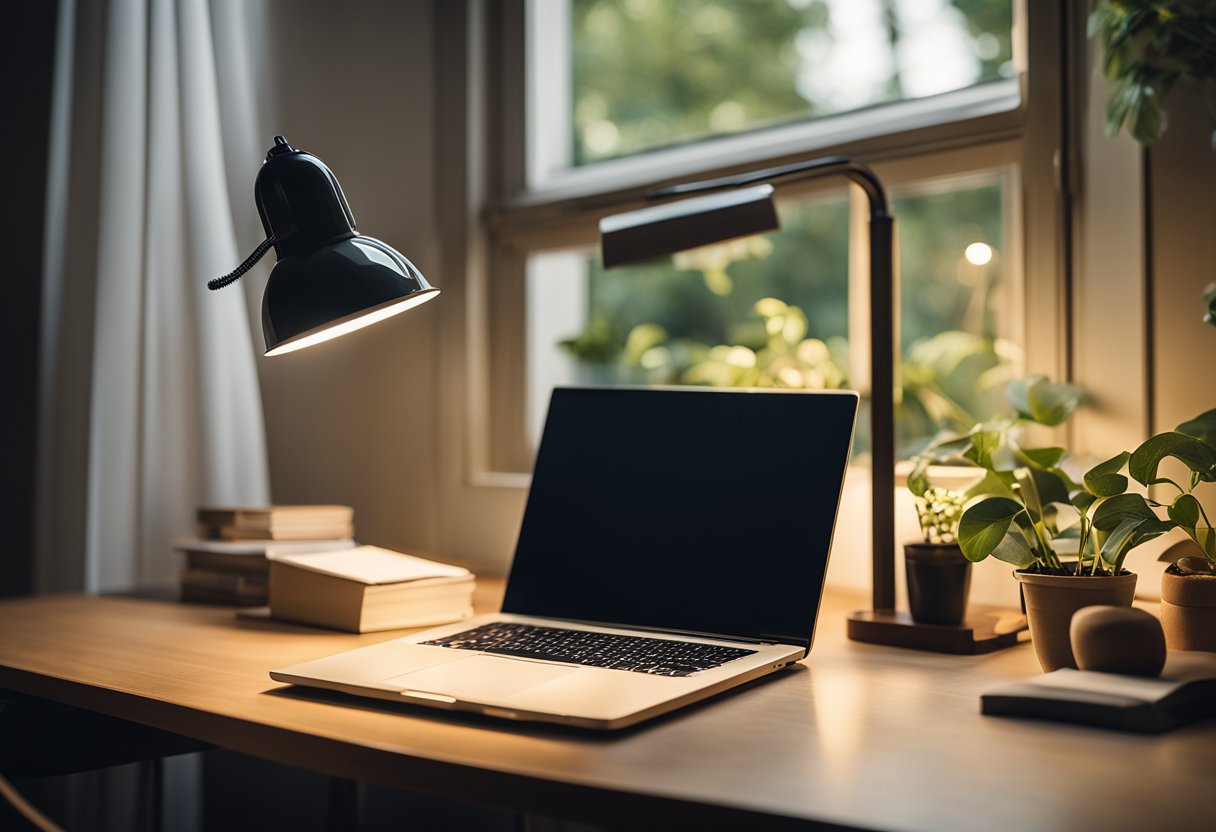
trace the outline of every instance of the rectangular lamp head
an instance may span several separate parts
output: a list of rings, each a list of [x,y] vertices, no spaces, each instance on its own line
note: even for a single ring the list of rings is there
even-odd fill
[[[666,203],[606,217],[600,221],[600,229],[603,266],[607,268],[638,262],[701,246],[778,229],[779,224],[773,199],[773,186],[765,184]]]

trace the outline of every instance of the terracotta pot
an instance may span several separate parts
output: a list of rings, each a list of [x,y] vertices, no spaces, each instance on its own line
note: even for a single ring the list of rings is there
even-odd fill
[[[907,586],[910,610],[913,620],[919,623],[946,625],[958,625],[964,619],[969,591],[972,563],[965,558],[957,544],[918,543],[904,545]]]
[[[1019,571],[1014,574],[1021,585],[1030,632],[1035,651],[1044,672],[1050,672],[1058,668],[1077,668],[1070,644],[1070,624],[1072,616],[1077,610],[1094,605],[1130,606],[1133,599],[1137,575],[1129,572],[1116,576],[1097,576],[1046,575]]]
[[[1216,652],[1216,576],[1176,574],[1172,567],[1162,575],[1161,594],[1161,620],[1165,633],[1167,647],[1172,650],[1192,650]]]

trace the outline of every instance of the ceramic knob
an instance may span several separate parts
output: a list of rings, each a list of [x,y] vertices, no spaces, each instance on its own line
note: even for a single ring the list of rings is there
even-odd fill
[[[1166,648],[1163,630],[1157,618],[1142,609],[1117,606],[1089,606],[1077,611],[1071,619],[1070,634],[1072,649],[1079,669],[1091,671],[1153,677],[1159,675],[1166,659]]]

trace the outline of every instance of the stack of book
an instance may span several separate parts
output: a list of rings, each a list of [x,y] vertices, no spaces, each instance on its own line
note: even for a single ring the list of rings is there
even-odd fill
[[[186,557],[181,579],[181,596],[184,601],[252,606],[265,605],[268,601],[269,559],[277,554],[333,551],[353,548],[353,509],[343,506],[274,506],[262,508],[202,508],[198,510],[199,537],[179,540],[175,548]]]
[[[272,618],[333,628],[353,633],[435,625],[471,617],[474,576],[466,569],[372,546],[362,546],[341,552],[276,554],[270,559],[270,614]]]

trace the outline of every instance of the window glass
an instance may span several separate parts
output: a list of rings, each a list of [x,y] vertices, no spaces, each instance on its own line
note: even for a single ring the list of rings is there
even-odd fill
[[[571,160],[573,166],[773,124],[830,115],[962,89],[1013,75],[1011,56],[1012,0],[566,0],[569,4],[571,117],[551,122],[571,128]],[[533,14],[555,14],[557,0],[536,0]],[[537,47],[557,49],[556,37]]]
[[[846,387],[864,380],[865,351],[849,353],[849,320],[866,315],[864,292],[849,299],[849,235],[865,235],[865,228],[850,228],[849,198],[844,192],[780,205],[781,231],[681,253],[669,259],[604,272],[594,251],[543,252],[530,257],[528,272],[528,423],[534,443],[539,436],[549,392],[555,384],[693,384],[719,386]],[[902,398],[898,439],[905,455],[940,429],[964,429],[999,412],[1003,382],[1020,366],[1015,333],[1018,290],[1002,252],[1007,245],[1006,173],[993,172],[893,190],[902,286],[901,304]],[[857,447],[862,452],[869,443],[860,424]]]
[[[1004,406],[1003,384],[1020,371],[1020,287],[1014,279],[1008,258],[1007,173],[991,173],[893,190],[892,208],[897,224],[901,288],[900,323],[902,401],[898,413],[898,436],[905,454],[940,429],[966,430],[976,423],[996,416]]]

